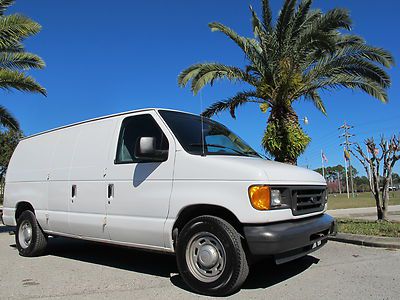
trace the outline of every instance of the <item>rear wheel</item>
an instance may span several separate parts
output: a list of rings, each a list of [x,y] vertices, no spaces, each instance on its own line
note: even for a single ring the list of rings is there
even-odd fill
[[[212,216],[202,216],[194,219],[184,226],[183,230],[179,235],[176,251],[177,263],[180,274],[187,285],[194,290],[200,293],[208,295],[219,296],[228,295],[238,290],[247,277],[249,271],[246,256],[242,246],[240,236],[236,230],[227,222],[220,218]]]
[[[42,230],[39,225],[33,212],[29,211],[24,211],[20,216],[17,221],[16,236],[15,234],[17,248],[20,254],[20,255],[28,257],[38,256],[44,253],[47,245],[47,238]]]

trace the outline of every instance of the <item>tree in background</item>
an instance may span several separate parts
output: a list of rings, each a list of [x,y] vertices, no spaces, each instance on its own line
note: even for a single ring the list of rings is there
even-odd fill
[[[345,167],[340,164],[339,164],[335,166],[329,166],[325,167],[325,177],[328,182],[333,183],[328,185],[329,191],[331,192],[335,192],[335,193],[339,192],[339,187],[338,188],[339,180],[340,180],[341,187],[340,190],[343,192],[347,192],[346,187],[346,180]],[[358,171],[355,167],[351,166],[351,168],[353,176],[355,176],[354,180],[357,181],[355,180],[360,177],[357,176],[358,172]],[[355,185],[355,189],[358,191],[364,191],[361,187],[356,184]],[[322,167],[314,170],[322,175],[323,175]],[[349,174],[349,168],[348,170],[348,176]]]
[[[370,155],[366,154],[361,146],[357,143],[354,150],[350,150],[353,154],[362,164],[370,179],[370,185],[371,191],[375,198],[377,210],[378,220],[386,220],[387,216],[387,210],[389,198],[389,189],[390,179],[392,175],[393,168],[398,160],[400,159],[400,136],[394,136],[388,140],[386,140],[382,137],[378,147],[372,138],[368,139],[364,142]]]
[[[394,62],[392,55],[386,50],[368,45],[362,38],[356,35],[342,33],[351,29],[351,19],[347,10],[339,8],[323,13],[317,9],[311,9],[312,0],[302,0],[296,9],[297,0],[285,0],[276,22],[272,22],[272,14],[268,0],[262,0],[262,15],[261,20],[251,6],[250,8],[253,37],[243,37],[225,25],[215,22],[209,24],[210,30],[221,32],[234,42],[244,53],[247,63],[243,68],[216,63],[205,63],[195,64],[181,72],[178,78],[178,84],[184,88],[191,80],[191,90],[195,94],[208,84],[212,85],[217,79],[227,79],[233,82],[239,81],[249,85],[248,89],[240,92],[228,99],[216,102],[203,112],[204,116],[210,117],[222,111],[229,111],[233,118],[238,107],[247,103],[256,103],[263,113],[269,111],[268,122],[261,145],[278,161],[296,164],[298,156],[303,153],[310,141],[310,137],[301,128],[298,117],[292,105],[300,100],[311,101],[320,112],[327,113],[319,92],[347,88],[363,91],[385,103],[389,100],[386,91],[390,84],[390,78],[383,68],[392,66]]]
[[[0,204],[3,200],[4,183],[5,175],[9,162],[14,150],[18,144],[19,141],[23,136],[22,132],[13,130],[3,131],[0,130]]]
[[[400,183],[400,175],[398,174],[393,172],[392,175],[392,179],[393,185],[399,185]]]
[[[357,176],[354,178],[354,182],[355,190],[358,192],[363,192],[370,191],[369,180],[366,176]]]
[[[20,14],[3,15],[7,8],[11,6],[14,2],[13,0],[0,0],[0,88],[4,90],[16,89],[22,91],[38,93],[46,95],[46,90],[31,77],[26,74],[26,71],[33,69],[41,69],[45,67],[45,63],[40,57],[35,54],[25,51],[23,44],[23,40],[38,33],[41,29],[40,24]],[[19,123],[5,107],[0,104],[0,126],[19,131]]]

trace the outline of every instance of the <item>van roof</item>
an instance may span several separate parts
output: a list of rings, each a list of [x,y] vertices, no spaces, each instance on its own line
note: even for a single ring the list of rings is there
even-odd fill
[[[34,134],[28,136],[21,139],[22,140],[28,139],[34,137],[45,134],[51,132],[56,131],[75,126],[91,122],[105,119],[119,116],[138,112],[151,111],[155,111],[162,110],[178,112],[196,115],[196,114],[191,113],[177,110],[162,108],[144,108],[142,109],[132,110],[113,114],[99,117],[85,120],[74,123],[71,124],[58,127]]]

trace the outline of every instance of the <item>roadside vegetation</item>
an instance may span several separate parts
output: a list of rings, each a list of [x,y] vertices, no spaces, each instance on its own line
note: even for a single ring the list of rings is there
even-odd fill
[[[347,198],[347,193],[337,194],[329,194],[328,199],[328,209],[335,209],[352,208],[371,207],[375,207],[376,205],[375,199],[371,192],[365,192],[363,193],[356,193],[356,198]],[[400,190],[395,192],[389,192],[389,205],[400,205]]]
[[[351,219],[339,218],[335,220],[337,220],[338,224],[338,232],[354,234],[367,235],[373,236],[394,237],[400,238],[400,222],[375,221],[357,220]]]

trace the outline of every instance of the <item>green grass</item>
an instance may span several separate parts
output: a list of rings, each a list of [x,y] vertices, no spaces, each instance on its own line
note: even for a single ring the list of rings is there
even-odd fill
[[[366,192],[364,193],[360,193],[356,194],[356,197],[352,198],[351,193],[349,199],[347,198],[347,194],[336,194],[336,196],[330,194],[328,197],[328,209],[352,208],[369,207],[375,207],[375,200],[370,192]],[[390,192],[389,205],[400,205],[400,190],[395,192]]]
[[[384,221],[378,222],[374,221],[358,220],[341,218],[337,218],[338,228],[338,232],[355,234],[375,236],[396,237],[400,238],[400,222],[388,222]]]

